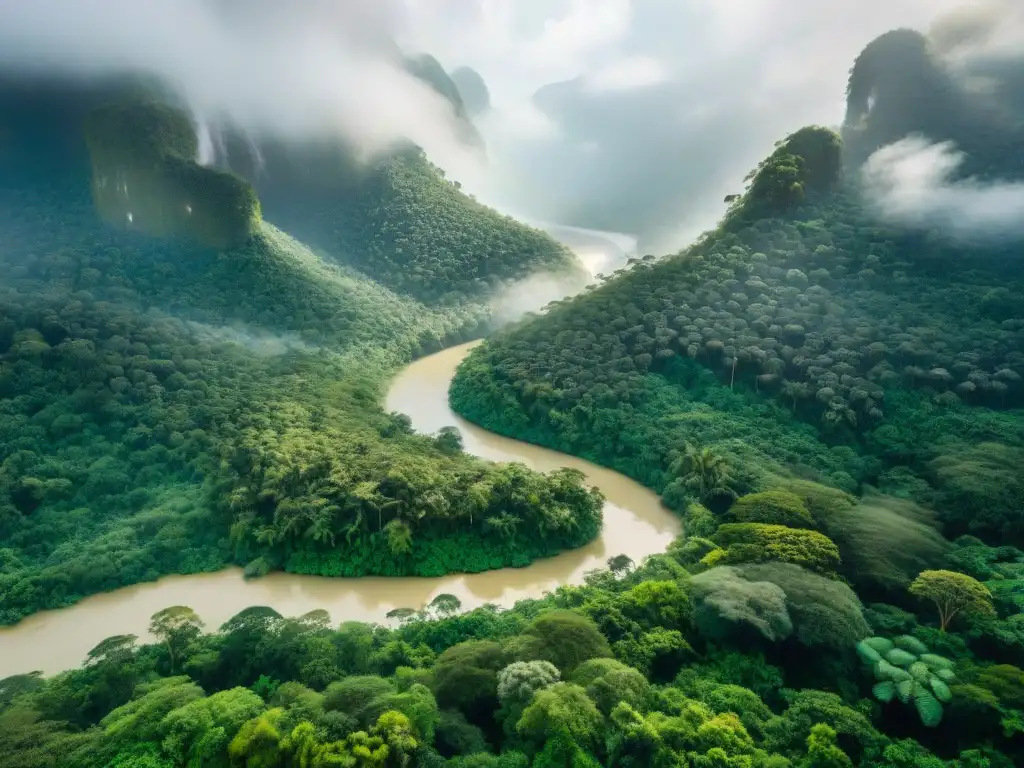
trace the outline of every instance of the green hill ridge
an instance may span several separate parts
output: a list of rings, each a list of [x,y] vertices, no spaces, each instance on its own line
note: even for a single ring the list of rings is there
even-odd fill
[[[520,466],[494,467],[462,454],[456,435],[414,436],[405,417],[385,414],[380,405],[386,380],[402,365],[421,355],[482,335],[490,326],[487,296],[501,284],[549,267],[577,269],[573,256],[552,240],[478,204],[441,178],[419,153],[380,161],[387,167],[413,168],[402,185],[374,184],[352,194],[344,222],[325,221],[335,236],[352,226],[352,251],[313,250],[263,219],[253,188],[238,175],[194,163],[196,140],[191,123],[168,102],[112,101],[77,112],[83,161],[58,169],[24,162],[25,155],[0,155],[5,172],[0,191],[0,423],[0,621],[8,624],[36,610],[66,605],[85,595],[158,577],[244,564],[253,575],[277,569],[328,575],[434,575],[523,564],[594,539],[600,528],[601,499],[569,471],[542,476]],[[424,262],[415,273],[435,287],[451,273],[495,275],[494,282],[477,281],[439,307],[393,291],[355,266],[373,268],[378,251],[360,260],[368,233],[383,227],[392,215],[412,231],[420,254],[437,251],[436,241],[454,242],[443,262]],[[26,127],[41,103],[30,99],[18,117]],[[428,224],[438,204],[445,210],[443,232]]]
[[[593,292],[552,306],[544,315],[501,333],[471,354],[456,377],[450,398],[457,411],[489,428],[599,460],[663,491],[672,484],[671,464],[687,440],[734,454],[746,488],[760,489],[780,474],[812,478],[851,492],[869,483],[937,506],[953,533],[974,533],[1024,544],[1020,481],[1004,477],[1009,486],[982,492],[978,478],[1024,458],[1024,425],[1019,408],[1023,403],[1024,278],[1004,247],[965,249],[938,236],[883,227],[862,209],[854,188],[838,184],[839,138],[819,128],[814,152],[803,146],[813,129],[794,133],[752,176],[749,191],[735,202],[720,227],[683,252],[658,261],[645,260]],[[967,483],[980,493],[968,502],[953,489]]]
[[[326,768],[1011,768],[1024,764],[1024,605],[1022,388],[1024,315],[1019,242],[965,245],[934,231],[881,225],[856,182],[857,168],[879,147],[918,132],[960,143],[977,179],[1014,179],[1020,154],[976,93],[961,89],[924,35],[897,29],[868,46],[853,68],[844,137],[812,125],[780,141],[714,230],[677,255],[639,258],[603,284],[493,335],[466,360],[449,395],[456,409],[495,430],[593,458],[642,480],[684,517],[685,533],[640,564],[614,554],[605,567],[506,609],[491,603],[465,613],[455,594],[388,613],[388,625],[357,623],[319,609],[291,618],[253,605],[213,628],[186,605],[153,607],[149,642],[127,633],[101,640],[78,668],[48,677],[28,670],[0,681],[0,760],[6,768]],[[406,418],[380,409],[385,378],[415,355],[492,331],[486,298],[541,265],[571,272],[573,262],[549,240],[469,201],[415,150],[360,167],[340,148],[264,147],[272,181],[251,184],[243,166],[198,167],[180,113],[144,107],[156,131],[110,142],[126,126],[107,123],[87,151],[78,129],[98,105],[74,88],[23,92],[14,110],[16,154],[0,152],[0,623],[125,583],[239,563],[253,576],[274,568],[331,575],[433,574],[519,564],[589,540],[599,531],[601,498],[568,469],[546,475],[466,457],[456,431],[414,436]],[[208,181],[215,195],[202,201],[239,217],[183,209]],[[437,62],[422,59],[423,73],[444,94],[452,85]],[[967,34],[984,32],[985,16],[969,16]],[[93,183],[122,172],[120,190]],[[100,225],[96,205],[118,226]]]

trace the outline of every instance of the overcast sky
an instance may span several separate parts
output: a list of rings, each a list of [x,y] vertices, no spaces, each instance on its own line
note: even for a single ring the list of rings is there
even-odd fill
[[[838,126],[842,119],[847,74],[858,52],[877,35],[903,25],[926,31],[939,16],[965,5],[964,0],[515,0],[403,0],[408,15],[402,31],[407,44],[432,50],[448,68],[468,64],[484,75],[496,109],[482,124],[495,168],[487,195],[526,213],[586,226],[644,229],[649,250],[676,248],[715,222],[724,210],[723,195],[742,190],[743,176],[789,132],[810,123]],[[568,83],[542,92],[540,110],[532,98],[536,91],[555,83]]]
[[[528,218],[644,235],[641,250],[659,252],[679,248],[722,215],[724,194],[742,191],[744,176],[787,134],[812,122],[836,127],[842,119],[846,76],[858,52],[877,35],[903,25],[927,31],[937,17],[964,6],[999,6],[1000,47],[1012,53],[1024,50],[1024,0],[0,0],[0,71],[35,66],[80,75],[126,68],[155,72],[176,85],[201,120],[220,111],[247,128],[305,139],[340,133],[369,152],[408,136],[425,147],[432,158],[487,202]],[[482,170],[454,138],[451,107],[397,64],[392,42],[436,55],[449,71],[466,64],[482,73],[495,109],[477,120],[488,144],[489,166]]]

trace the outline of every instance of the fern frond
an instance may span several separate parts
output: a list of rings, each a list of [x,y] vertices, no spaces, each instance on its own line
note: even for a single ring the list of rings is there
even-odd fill
[[[889,680],[898,681],[911,679],[910,673],[905,670],[891,664],[883,659],[874,668],[875,675],[878,680]]]
[[[895,685],[892,681],[884,681],[876,684],[872,690],[874,696],[880,701],[884,703],[888,703],[895,697],[897,692]]]
[[[947,669],[952,670],[954,667],[954,662],[944,657],[935,654],[925,653],[920,656],[920,661],[928,665],[929,668],[935,671],[942,669]]]
[[[861,659],[867,664],[874,665],[883,659],[881,654],[865,640],[857,643],[856,650]]]
[[[927,665],[919,661],[917,661],[910,665],[908,671],[918,683],[927,683],[932,674]]]
[[[930,681],[931,688],[937,699],[943,702],[948,702],[952,700],[952,694],[948,686],[941,680],[937,677],[932,677]]]
[[[927,689],[922,686],[917,686],[914,693],[914,703],[923,724],[927,727],[934,728],[941,722],[943,714],[943,710],[942,706],[933,694]]]
[[[891,650],[894,646],[893,642],[886,638],[876,636],[867,638],[866,638],[860,642],[872,648],[880,654],[884,654]]]
[[[912,696],[917,685],[913,680],[908,679],[906,680],[901,680],[895,684],[897,694],[903,703],[907,703]]]
[[[930,653],[928,647],[918,639],[909,635],[903,635],[894,639],[894,645],[917,656]]]
[[[874,665],[873,669],[876,679],[881,681],[886,680],[892,680],[896,679],[895,674],[899,669],[882,659]]]
[[[898,681],[913,680],[912,675],[906,670],[894,666],[892,674],[892,680]]]
[[[893,665],[900,667],[906,667],[917,661],[917,656],[913,654],[898,648],[895,648],[884,654],[886,660]]]

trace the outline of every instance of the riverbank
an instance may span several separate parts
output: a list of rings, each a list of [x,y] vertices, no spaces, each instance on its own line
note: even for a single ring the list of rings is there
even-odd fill
[[[457,367],[476,343],[469,343],[418,360],[402,370],[390,385],[384,409],[408,414],[416,431],[429,434],[445,426],[457,426],[462,433],[466,452],[494,462],[519,461],[540,472],[566,467],[579,469],[606,497],[602,535],[589,545],[518,569],[503,569],[474,574],[455,574],[439,578],[400,577],[332,578],[275,573],[259,579],[245,580],[240,569],[232,568],[212,573],[170,577],[91,596],[68,608],[39,612],[15,625],[0,629],[0,677],[37,669],[51,674],[78,665],[99,641],[115,634],[132,634],[147,638],[150,615],[165,607],[180,604],[192,606],[211,629],[250,605],[266,605],[289,617],[322,608],[329,612],[334,623],[348,620],[383,621],[387,612],[398,607],[420,608],[441,592],[456,595],[467,609],[492,602],[506,607],[523,598],[537,597],[563,583],[579,582],[585,572],[603,565],[607,558],[622,553],[637,561],[650,554],[663,551],[680,530],[679,520],[661,505],[655,494],[621,475],[579,459],[490,433],[456,416],[447,406],[448,387]]]

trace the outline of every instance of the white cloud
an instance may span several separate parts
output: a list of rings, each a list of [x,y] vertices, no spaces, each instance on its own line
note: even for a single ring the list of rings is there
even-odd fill
[[[522,52],[529,57],[527,66],[549,69],[584,61],[592,54],[620,41],[629,32],[631,15],[631,0],[569,0],[569,8],[565,15],[545,20],[542,35],[527,42]]]
[[[655,85],[666,82],[671,75],[662,63],[650,56],[638,55],[618,58],[603,66],[591,75],[587,76],[585,81],[589,90],[596,92],[626,90]]]
[[[402,0],[408,16],[403,39],[409,46],[433,52],[448,66],[468,65],[479,71],[491,88],[493,104],[499,108],[527,100],[534,91],[546,84],[576,77],[599,65],[630,31],[632,0],[449,0]]]
[[[559,137],[561,133],[558,125],[549,117],[530,102],[521,102],[510,106],[500,111],[492,110],[477,121],[488,136],[499,140],[548,140]]]
[[[475,67],[487,80],[497,112],[484,129],[496,175],[495,193],[510,206],[548,217],[567,217],[580,224],[645,232],[645,249],[662,250],[683,245],[679,233],[693,233],[710,226],[723,211],[722,196],[741,190],[743,176],[788,133],[809,123],[833,125],[842,120],[846,79],[856,55],[877,35],[902,25],[926,30],[937,16],[968,0],[830,0],[647,0],[575,2],[568,0],[461,0],[461,7],[474,7],[443,33],[443,11],[435,11],[431,42],[445,49],[446,61]],[[579,86],[565,91],[561,114],[551,115],[561,128],[561,145],[549,132],[495,135],[504,110],[527,101],[541,85],[580,78]],[[583,162],[575,148],[590,143],[600,146],[600,161]],[[429,5],[434,0],[405,0]]]
[[[541,218],[567,217],[580,224],[645,232],[692,232],[707,227],[722,213],[721,196],[740,190],[743,176],[786,134],[808,123],[834,124],[841,119],[847,73],[856,55],[876,35],[901,25],[926,30],[938,16],[971,0],[520,0],[71,0],[0,0],[0,63],[16,58],[88,72],[126,63],[149,65],[183,84],[191,100],[205,110],[219,108],[271,129],[310,134],[336,130],[373,146],[410,132],[444,168],[453,170],[449,109],[433,93],[394,69],[379,41],[394,34],[405,47],[434,53],[448,70],[467,64],[483,74],[495,108],[481,124],[491,162],[486,198]],[[987,34],[999,38],[983,45],[1000,52],[1024,35],[1023,0],[989,0]],[[541,86],[578,79],[544,115],[530,100]],[[656,251],[683,244],[676,234],[643,244]]]
[[[945,15],[934,24],[930,31],[930,36],[954,61],[975,55],[980,51],[995,55],[1008,55],[1021,56],[1024,45],[1024,4],[1017,0],[976,0]]]
[[[402,70],[391,42],[397,6],[387,0],[301,0],[289,3],[264,0],[7,0],[0,2],[0,67],[87,76],[130,70],[155,73],[174,85],[197,113],[207,118],[224,116],[258,134],[264,132],[307,139],[343,136],[365,151],[377,151],[405,136],[418,142],[440,160],[455,162],[463,153],[453,136],[454,115],[449,104],[425,85]]]
[[[869,159],[862,170],[867,195],[885,219],[910,226],[940,229],[959,237],[981,238],[1024,233],[1024,183],[982,182],[972,178],[958,178],[958,172],[964,161],[964,155],[950,142],[931,143],[922,136],[907,138],[878,150]]]

